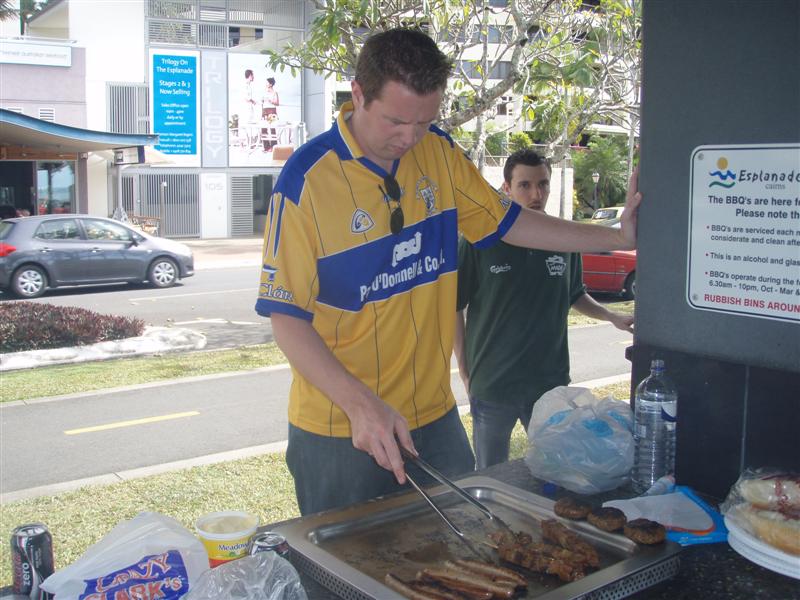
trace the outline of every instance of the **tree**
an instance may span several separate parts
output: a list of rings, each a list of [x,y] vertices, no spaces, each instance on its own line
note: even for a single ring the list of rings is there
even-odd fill
[[[13,6],[11,0],[0,0],[0,21],[9,20],[17,17],[19,13]]]
[[[25,23],[32,17],[45,8],[50,0],[20,0],[19,6],[19,10],[12,10],[7,14],[5,7],[10,5],[11,0],[0,0],[0,20],[3,20],[18,17],[20,22],[20,32],[26,33]]]
[[[641,18],[636,0],[602,0],[602,13],[592,13],[575,20],[574,27],[568,34],[572,39],[558,47],[558,51],[531,65],[530,85],[526,99],[526,109],[533,128],[534,137],[551,147],[550,155],[557,161],[563,157],[570,146],[575,145],[592,123],[616,124],[627,128],[635,127],[634,119],[638,114],[638,96],[640,57],[639,25]]]
[[[591,174],[597,172],[600,176],[597,186],[598,190],[598,207],[612,206],[624,203],[626,191],[626,146],[625,139],[618,136],[597,136],[590,141],[587,151],[577,152],[573,160],[575,183],[581,212],[591,212],[593,208],[594,183]]]
[[[296,71],[306,68],[341,79],[350,77],[360,48],[369,33],[398,26],[417,26],[426,31],[454,61],[454,76],[443,101],[440,125],[448,131],[477,119],[474,151],[480,154],[487,134],[482,120],[494,117],[504,95],[516,94],[531,97],[530,102],[523,114],[530,120],[547,114],[531,90],[553,105],[569,95],[557,92],[572,88],[572,110],[563,111],[565,126],[560,127],[558,119],[546,138],[552,149],[560,148],[559,161],[569,143],[597,117],[601,100],[612,90],[611,79],[638,51],[638,41],[629,33],[639,31],[629,23],[637,19],[636,12],[628,4],[636,0],[601,0],[599,10],[584,10],[583,0],[509,0],[506,7],[495,8],[486,0],[312,0],[317,12],[301,45],[290,44],[278,51],[264,51],[272,68]],[[621,105],[624,88],[620,87],[611,104],[603,108],[604,114]],[[576,92],[579,85],[595,86],[594,93]],[[615,52],[612,56],[603,56],[606,51]],[[580,112],[580,121],[573,116],[576,112]]]
[[[513,153],[513,152],[531,147],[533,144],[531,137],[527,133],[521,132],[514,132],[509,137],[509,152]]]

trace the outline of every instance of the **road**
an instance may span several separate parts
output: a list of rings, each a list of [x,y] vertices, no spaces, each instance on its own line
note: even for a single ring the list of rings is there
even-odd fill
[[[99,313],[142,318],[148,325],[186,327],[202,332],[208,340],[206,350],[262,343],[273,341],[270,320],[259,317],[254,310],[259,274],[259,266],[198,270],[193,277],[182,280],[174,287],[167,289],[156,289],[143,285],[114,285],[56,289],[31,302],[83,308]]]
[[[289,369],[278,367],[252,372],[182,380],[176,383],[160,384],[1,407],[2,447],[0,454],[0,489],[4,495],[26,489],[134,470],[197,457],[284,442],[286,435],[286,402],[290,380]],[[59,291],[36,301],[83,307],[102,313],[136,316],[153,325],[180,324],[205,331],[213,348],[265,342],[272,338],[268,320],[258,318],[253,311],[255,268],[200,271],[196,276],[169,290],[130,287]],[[569,334],[573,381],[579,382],[627,373],[631,369],[623,354],[632,336],[609,325],[572,328]],[[455,371],[451,379],[459,405],[467,405],[467,397]],[[31,438],[48,442],[31,444]]]

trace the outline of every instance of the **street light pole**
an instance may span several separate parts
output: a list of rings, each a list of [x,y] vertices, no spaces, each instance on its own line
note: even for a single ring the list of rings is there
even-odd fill
[[[160,237],[163,233],[163,229],[165,225],[166,218],[165,201],[166,188],[168,187],[167,181],[161,180],[159,188],[159,221],[158,234]]]
[[[595,171],[592,173],[591,177],[594,184],[593,197],[593,207],[595,211],[599,208],[598,203],[598,185],[600,177],[599,173]]]

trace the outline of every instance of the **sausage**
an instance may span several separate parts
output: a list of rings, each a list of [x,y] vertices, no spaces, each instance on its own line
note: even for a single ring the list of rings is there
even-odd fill
[[[433,584],[428,584],[420,581],[416,581],[410,585],[413,589],[429,594],[433,597],[443,600],[464,600],[464,596],[468,596],[468,600],[492,600],[492,596],[491,592],[481,592],[478,594],[472,594],[467,590],[463,591],[463,596],[458,592],[462,591],[455,587],[446,588]]]
[[[480,574],[488,576],[495,580],[507,581],[518,587],[527,587],[527,580],[517,572],[507,568],[474,560],[464,559],[454,561],[456,565],[462,567]]]
[[[489,591],[495,596],[502,598],[512,598],[516,589],[514,585],[495,582],[488,579],[477,573],[451,569],[433,569],[429,568],[422,571],[418,578],[424,580],[433,580],[442,583],[447,586],[452,582],[458,584]]]
[[[390,573],[387,573],[384,580],[388,587],[404,596],[410,600],[442,600],[442,596],[436,594],[436,596],[414,588]]]
[[[452,581],[447,583],[447,589],[450,589],[458,593],[460,598],[466,598],[468,600],[491,600],[494,598],[494,594],[487,590],[453,582]]]
[[[474,569],[470,569],[466,567],[450,561],[445,561],[444,566],[447,568],[473,578],[478,577],[484,580],[506,586],[509,586],[515,589],[518,587],[516,581],[512,581],[511,579],[505,579],[501,577],[495,577],[489,574],[480,572]]]

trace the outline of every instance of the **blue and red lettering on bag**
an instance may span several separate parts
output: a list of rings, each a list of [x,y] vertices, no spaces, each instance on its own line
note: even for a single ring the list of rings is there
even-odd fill
[[[85,580],[86,586],[84,593],[79,596],[79,600],[167,600],[180,598],[189,591],[189,582],[185,565],[179,551],[172,550],[161,554],[146,556],[134,564],[93,580]]]

